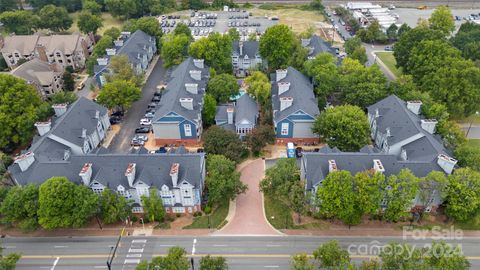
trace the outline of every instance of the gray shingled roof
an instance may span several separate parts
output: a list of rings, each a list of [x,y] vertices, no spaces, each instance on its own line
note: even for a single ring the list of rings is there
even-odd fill
[[[133,64],[134,66],[138,63],[141,61],[137,58],[138,54],[144,55],[148,52],[144,47],[145,45],[147,49],[152,46],[152,39],[153,37],[147,34],[141,30],[137,30],[127,39],[122,47],[118,50],[117,55],[127,55],[129,59],[129,62]]]
[[[209,73],[209,69],[205,64],[203,69],[196,67],[193,62],[193,58],[190,57],[184,61],[173,70],[166,88],[163,92],[162,98],[156,109],[155,120],[159,119],[172,111],[192,121],[196,120],[201,112],[203,105],[203,98],[208,80]],[[179,99],[181,98],[193,98],[193,110],[188,110],[181,106]],[[198,83],[198,94],[192,94],[185,89],[185,83]],[[192,79],[189,73],[190,70],[200,70],[202,73],[202,79],[199,81]]]
[[[309,56],[315,56],[320,53],[327,52],[332,54],[335,55],[335,49],[327,42],[321,38],[317,35],[313,35],[310,39],[310,43],[306,46],[313,48],[313,49],[310,53],[309,51]]]
[[[407,107],[406,102],[394,95],[388,97],[368,107],[369,114],[375,115],[377,108],[380,116],[377,120],[377,128],[379,132],[385,133],[387,128],[390,128],[390,132],[392,136],[387,139],[390,146],[420,133],[426,137],[419,142],[415,141],[403,147],[412,155],[411,158],[415,158],[423,156],[438,156],[438,154],[443,153],[450,154],[441,143],[441,139],[425,131],[421,126],[421,117],[410,111]],[[425,151],[422,153],[422,148]]]
[[[50,133],[66,140],[79,146],[83,147],[84,139],[81,137],[83,128],[87,130],[87,135],[93,133],[96,129],[98,121],[95,117],[96,111],[99,111],[101,116],[105,115],[107,112],[106,108],[94,102],[83,97],[80,97],[77,101],[70,105],[66,113],[63,114],[60,118],[55,121],[55,125],[51,129]]]
[[[49,85],[53,83],[55,76],[59,76],[63,73],[55,71],[53,67],[47,63],[42,61],[37,58],[36,58],[24,63],[11,71],[11,74],[27,81],[34,82],[41,86],[44,85]]]
[[[28,170],[22,173],[17,163],[10,166],[9,170],[21,186],[30,183],[41,184],[45,181],[54,176],[65,176],[71,181],[79,184],[83,182],[78,174],[85,163],[92,163],[92,174],[91,181],[95,180],[108,187],[114,188],[121,184],[121,185],[128,188],[128,182],[125,176],[125,171],[129,163],[136,163],[136,173],[135,182],[141,181],[149,185],[161,188],[164,184],[171,188],[172,184],[171,178],[169,174],[172,163],[180,163],[179,178],[179,183],[185,179],[191,184],[198,187],[202,178],[202,166],[204,157],[204,153],[194,154],[92,154],[72,156],[67,160],[61,160],[45,162],[35,161]]]
[[[243,58],[246,54],[247,55],[249,59],[255,58],[259,53],[259,42],[257,41],[245,41],[241,42],[243,43],[242,53],[240,56],[240,46],[239,41],[234,41],[232,44],[232,48],[234,53],[238,54],[238,55]]]
[[[291,114],[301,110],[313,117],[316,117],[319,113],[318,104],[313,92],[313,85],[307,77],[293,67],[287,67],[287,76],[278,82],[290,82],[290,89],[278,97],[278,85],[276,79],[276,73],[273,73],[271,77],[272,82],[272,103],[274,112],[273,117],[274,121],[277,122],[282,120]],[[280,111],[280,97],[293,97],[293,104],[288,108]]]
[[[398,174],[399,171],[406,168],[410,169],[415,176],[419,177],[423,177],[432,171],[438,171],[443,172],[436,162],[422,161],[404,161],[400,160],[394,155],[378,153],[346,152],[329,152],[327,149],[326,153],[316,152],[307,152],[303,154],[302,161],[306,167],[307,190],[311,188],[325,178],[329,172],[329,167],[328,160],[335,160],[338,170],[344,170],[349,171],[353,174],[371,169],[373,168],[373,159],[380,159],[385,169],[384,173],[387,177],[393,174]]]
[[[235,123],[239,123],[244,119],[248,120],[250,123],[255,124],[256,118],[258,114],[258,107],[256,102],[250,95],[246,94],[245,94],[240,97],[240,98],[236,100],[235,113]]]

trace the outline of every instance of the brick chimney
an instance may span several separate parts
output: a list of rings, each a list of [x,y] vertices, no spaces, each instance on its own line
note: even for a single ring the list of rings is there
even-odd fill
[[[287,69],[278,69],[280,70],[276,70],[276,80],[277,82],[283,79],[287,76]]]
[[[55,114],[58,118],[59,117],[64,114],[67,110],[68,105],[65,103],[61,104],[56,104],[52,105],[53,110],[54,108]]]
[[[418,115],[420,114],[420,110],[422,105],[422,102],[418,100],[413,100],[411,101],[407,101],[407,109],[408,109],[415,114]]]
[[[186,91],[192,94],[198,94],[198,84],[196,83],[185,83],[185,87]]]
[[[26,171],[35,160],[33,152],[28,152],[26,153],[16,157],[14,160],[14,163],[18,164],[22,172]]]
[[[39,44],[39,45],[36,46],[36,49],[39,59],[45,62],[48,62],[48,59],[45,46]]]
[[[337,171],[338,169],[337,165],[335,160],[328,160],[329,168],[329,173]]]
[[[37,122],[34,124],[37,129],[38,132],[40,136],[42,136],[49,132],[51,128],[51,120],[44,122]]]
[[[452,173],[454,168],[458,161],[444,154],[440,154],[437,158],[437,164],[446,172],[444,173],[450,174]]]
[[[278,95],[280,95],[284,93],[289,90],[291,84],[289,83],[291,82],[279,82],[278,85]]]
[[[85,163],[79,173],[79,175],[82,179],[82,181],[85,186],[89,186],[92,174],[92,163]]]
[[[292,107],[293,101],[293,97],[281,97],[280,100],[280,111],[282,111],[290,107],[291,105]]]
[[[170,174],[172,182],[172,185],[175,187],[177,187],[178,183],[178,179],[179,169],[180,164],[178,163],[174,163],[171,165]]]
[[[125,174],[126,177],[130,187],[133,187],[134,179],[135,181],[136,167],[136,163],[129,163],[126,169]]]
[[[230,106],[228,106],[226,111],[227,113],[227,123],[229,124],[233,124],[234,112],[234,107]]]
[[[204,67],[204,59],[193,59],[194,66],[198,68],[203,69]]]
[[[193,99],[191,98],[180,98],[179,101],[182,107],[188,110],[193,110]]]

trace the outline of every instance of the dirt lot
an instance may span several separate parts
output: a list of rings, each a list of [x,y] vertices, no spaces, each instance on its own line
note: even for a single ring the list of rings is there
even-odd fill
[[[274,16],[279,16],[279,23],[287,25],[296,33],[300,33],[306,30],[310,27],[315,27],[319,35],[320,33],[318,29],[318,23],[325,21],[324,16],[319,13],[315,11],[306,11],[295,8],[283,8],[275,10],[265,10],[256,8],[250,9],[254,16],[265,16],[269,17]]]

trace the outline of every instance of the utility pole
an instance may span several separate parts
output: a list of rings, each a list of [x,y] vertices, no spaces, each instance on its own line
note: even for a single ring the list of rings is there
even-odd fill
[[[113,247],[111,247],[109,255],[107,258],[107,262],[106,262],[108,270],[112,270],[111,266],[116,253],[118,247],[120,242],[121,238],[123,235],[125,228],[126,227],[124,227],[121,232],[115,246]],[[113,254],[112,252],[113,250]]]

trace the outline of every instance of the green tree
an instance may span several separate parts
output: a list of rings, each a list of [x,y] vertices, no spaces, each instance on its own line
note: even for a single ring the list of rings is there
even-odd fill
[[[69,12],[72,12],[78,10],[82,8],[82,0],[29,0],[28,2],[34,9],[39,10],[43,7],[47,5],[53,5],[65,7]]]
[[[422,206],[427,207],[430,200],[434,198],[435,196],[439,196],[442,201],[446,198],[446,189],[448,182],[447,178],[443,172],[435,171],[431,171],[428,175],[424,177],[419,179],[418,186],[418,190],[417,195],[418,201]]]
[[[77,24],[80,31],[86,34],[90,33],[91,32],[96,35],[97,30],[103,26],[103,22],[102,18],[98,15],[95,15],[87,11],[84,11],[79,14]]]
[[[204,147],[205,151],[209,154],[216,154],[223,155],[227,158],[238,163],[242,157],[246,152],[246,148],[240,140],[237,134],[231,131],[222,128],[217,126],[212,126],[203,134]]]
[[[383,248],[379,256],[382,262],[382,269],[388,270],[399,269],[409,270],[422,269],[430,269],[428,268],[424,268],[422,257],[422,252],[418,249],[416,249],[408,244],[402,244],[394,242],[391,242]]]
[[[480,42],[480,25],[472,22],[466,21],[468,22],[463,23],[458,31],[455,36],[450,39],[452,45],[459,49],[464,57],[470,59],[474,61],[480,59],[480,54],[479,50]]]
[[[386,35],[382,32],[381,27],[378,21],[374,20],[366,29],[361,29],[357,32],[357,36],[364,42],[371,43],[377,41],[378,41],[382,42],[386,40]]]
[[[49,107],[48,103],[42,101],[33,87],[29,85],[23,80],[8,74],[0,74],[0,127],[0,149],[11,151],[16,145],[27,144],[31,139],[34,133],[34,123],[42,119],[47,116],[45,112],[49,112]]]
[[[215,32],[206,37],[202,38],[191,44],[189,49],[189,53],[192,57],[200,59],[204,59],[207,65],[214,69],[218,73],[228,73],[232,71],[231,59],[232,49],[231,40],[229,36]]]
[[[117,108],[124,110],[128,109],[134,101],[138,100],[141,96],[141,90],[134,83],[130,81],[120,80],[115,80],[105,84],[97,98],[98,103],[103,105],[110,109]]]
[[[314,83],[316,87],[315,89],[318,96],[323,97],[329,96],[331,94],[336,90],[339,82],[339,76],[335,57],[328,53],[320,53],[312,60],[307,61],[305,64],[305,69],[307,74],[313,78]]]
[[[218,257],[212,257],[209,255],[202,257],[200,260],[200,270],[228,270],[228,266],[227,262],[225,258],[220,256]]]
[[[154,257],[151,262],[147,267],[148,269],[171,270],[190,270],[190,263],[186,256],[186,250],[180,247],[176,246],[169,249],[167,256],[163,257]],[[138,266],[137,269],[138,270]]]
[[[158,191],[156,189],[152,188],[151,188],[149,192],[149,196],[143,196],[141,197],[142,203],[145,213],[145,214],[148,218],[148,220],[152,222],[157,221],[162,222],[165,216],[165,211],[161,197],[158,195]]]
[[[398,26],[394,23],[392,23],[386,31],[387,36],[390,41],[396,41],[399,34],[398,33]]]
[[[38,194],[39,190],[37,185],[29,184],[23,187],[17,186],[10,189],[2,203],[0,208],[0,212],[2,215],[2,221],[8,224],[18,224],[22,229],[27,230],[35,229],[38,225],[37,211],[38,207]]]
[[[434,11],[429,19],[430,28],[441,31],[446,36],[450,34],[455,28],[455,23],[450,8],[447,6],[439,6]]]
[[[190,41],[189,37],[183,34],[176,35],[172,34],[167,34],[162,37],[161,58],[162,56],[164,67],[169,68],[175,65],[179,64],[187,57],[188,53],[188,48]]]
[[[322,3],[322,0],[312,0],[309,4],[309,5],[312,10],[323,11],[324,9],[324,7]]]
[[[378,214],[380,205],[384,197],[385,183],[385,178],[384,174],[370,171],[358,172],[354,177],[355,184],[354,184],[357,195],[358,204],[361,209],[362,213],[370,215]]]
[[[232,75],[224,73],[216,76],[209,80],[207,88],[207,93],[211,95],[215,98],[218,103],[224,103],[229,101],[231,97],[235,96],[239,94],[239,86],[235,77]]]
[[[291,56],[287,64],[287,66],[289,66],[293,67],[301,72],[304,72],[304,64],[308,57],[309,51],[308,49],[301,46],[301,44],[297,39],[295,43],[294,41],[293,51]]]
[[[0,247],[0,269],[5,270],[15,270],[17,262],[21,257],[22,256],[16,253],[11,253],[6,256],[2,255],[3,248]]]
[[[92,191],[89,187],[82,185],[78,185],[80,186],[75,186],[74,193],[74,207],[72,217],[71,215],[72,222],[71,226],[75,228],[84,226],[90,218],[94,216],[98,212],[98,208],[99,196]]]
[[[466,117],[478,111],[480,102],[480,89],[478,86],[480,82],[480,68],[476,67],[472,61],[459,58],[449,57],[437,68],[436,72],[431,73],[430,76],[425,76],[421,85],[426,92],[427,90],[435,101],[444,103],[447,107],[450,114],[456,117]]]
[[[270,102],[271,88],[271,84],[267,76],[263,73],[259,71],[254,71],[245,79],[245,83],[248,85],[247,92],[256,99],[258,103],[263,107],[261,108],[268,106]]]
[[[348,251],[341,248],[337,240],[331,240],[319,246],[313,253],[314,258],[318,261],[321,267],[327,269],[346,269],[350,262],[350,257]]]
[[[250,149],[255,155],[258,155],[263,148],[268,144],[273,144],[275,140],[275,135],[273,127],[270,125],[258,125],[251,133],[247,134],[246,138],[245,139],[247,145]]]
[[[91,13],[92,14],[97,15],[101,15],[102,6],[95,1],[93,0],[84,0],[82,9]]]
[[[294,51],[295,47],[295,42],[298,42],[295,37],[293,33],[287,25],[279,24],[278,25],[267,28],[267,29],[260,39],[259,50],[262,58],[266,60],[271,70],[282,68],[286,68]]]
[[[362,42],[360,38],[356,36],[345,41],[344,48],[345,48],[345,52],[349,55],[353,53],[357,48],[362,47]]]
[[[64,7],[57,7],[54,5],[46,5],[40,10],[38,14],[40,19],[40,24],[38,25],[42,28],[48,29],[55,32],[63,31],[69,29],[73,23],[73,19],[69,15],[67,11]]]
[[[480,173],[468,168],[462,168],[454,171],[454,173],[448,177],[449,182],[447,186],[446,194],[447,194],[446,200],[447,204],[446,209],[446,214],[450,217],[460,222],[465,221],[472,217],[478,210],[480,206]]]
[[[33,34],[33,31],[39,28],[40,20],[37,15],[33,15],[31,11],[18,10],[16,11],[6,11],[0,14],[0,22],[3,23],[3,26],[8,32],[17,34],[18,35],[26,35]]]
[[[369,134],[370,132],[368,120],[361,108],[350,105],[344,105],[328,108],[319,115],[315,121],[312,128],[313,132],[317,134],[328,144],[332,147],[337,147],[343,151],[357,151],[370,142]]]
[[[63,76],[63,90],[66,91],[73,91],[74,89],[75,82],[73,76],[71,72],[67,70],[65,70]]]
[[[130,64],[127,55],[117,55],[110,58],[109,69],[111,73],[108,75],[106,77],[107,82],[112,82],[118,80],[122,80],[129,81],[133,83],[139,88],[143,83],[143,78],[144,80],[143,74],[137,74]]]
[[[480,171],[480,149],[476,147],[473,147],[467,144],[463,144],[461,145],[455,149],[455,156],[458,161],[458,164],[463,167],[469,167],[473,169],[473,170]]]
[[[207,160],[207,164],[208,174],[206,180],[206,185],[208,189],[208,195],[209,205],[213,206],[217,206],[227,201],[235,199],[237,195],[243,193],[247,190],[247,186],[240,181],[240,174],[235,169],[235,162],[222,155],[210,155]]]
[[[211,95],[210,94],[206,94],[204,100],[204,104],[202,110],[202,117],[204,125],[207,126],[213,125],[215,122],[216,109],[217,105],[215,98]]]
[[[328,174],[317,191],[316,199],[320,214],[328,218],[338,218],[348,225],[355,225],[359,223],[362,215],[362,210],[358,202],[358,196],[354,189],[354,179],[349,171],[337,171]]]
[[[49,95],[50,103],[53,104],[57,104],[66,103],[70,104],[77,100],[78,98],[75,93],[71,92],[64,92],[62,91],[50,96]]]
[[[448,120],[450,121],[442,121],[437,124],[437,132],[442,135],[443,140],[445,145],[449,148],[451,149],[455,149],[459,146],[464,144],[467,140],[464,132],[456,122],[452,121]]]
[[[85,186],[77,186],[64,177],[52,177],[42,184],[39,189],[39,207],[38,212],[39,223],[43,228],[48,229],[76,227],[82,226],[96,211],[98,203],[98,196]]]
[[[107,224],[113,223],[125,220],[127,216],[131,213],[130,207],[125,197],[113,192],[109,189],[105,189],[102,193],[99,199],[100,209],[100,213],[102,221]]]
[[[300,253],[302,254],[297,254],[292,256],[290,260],[290,270],[313,270],[317,269],[315,265],[310,259],[306,253]]]
[[[399,27],[399,28],[397,32],[397,36],[399,37],[404,33],[410,30],[411,30],[411,28],[408,24],[404,23]]]
[[[461,255],[461,247],[457,246],[455,247],[443,241],[439,242],[434,241],[426,254],[430,255],[424,257],[427,265],[431,267],[431,269],[454,270],[466,270],[470,269],[470,263],[462,253]]]
[[[239,41],[240,39],[240,35],[236,28],[231,28],[228,30],[228,34],[232,41]]]
[[[128,19],[137,14],[138,10],[138,8],[137,1],[133,0],[105,0],[105,3],[107,8],[113,16],[120,17],[124,19]]]
[[[176,35],[180,35],[182,34],[188,37],[191,42],[193,39],[190,28],[185,24],[181,22],[180,23],[179,22],[173,31],[173,34]]]
[[[440,31],[422,27],[416,27],[416,28],[406,31],[399,35],[400,37],[398,41],[395,45],[394,51],[394,55],[397,63],[397,67],[401,67],[404,72],[409,72],[407,65],[412,51],[415,46],[421,42],[425,40],[442,40],[444,36]]]
[[[366,49],[363,47],[359,47],[354,50],[352,54],[349,55],[350,58],[357,60],[362,64],[365,65],[365,64],[368,60],[367,54],[366,53]]]
[[[387,186],[385,198],[387,203],[386,208],[384,214],[385,218],[389,221],[397,222],[402,218],[407,216],[409,213],[409,207],[416,195],[418,190],[418,185],[419,179],[408,169],[403,169],[396,175],[392,175],[387,178]]]
[[[18,8],[17,4],[17,0],[4,0],[0,1],[0,13],[6,11],[16,10]]]
[[[106,54],[106,49],[111,48],[113,44],[113,38],[109,35],[104,35],[96,44],[94,47],[92,54],[92,58],[100,57]],[[120,57],[121,56],[116,56],[116,57]],[[116,58],[115,57],[111,57],[114,58]],[[97,60],[95,59],[94,59],[95,61]]]
[[[342,98],[344,102],[362,107],[366,107],[384,98],[387,94],[387,80],[376,64],[369,67],[366,67],[357,60],[346,58],[343,62],[339,69],[340,77],[339,86]]]
[[[103,35],[111,37],[112,41],[117,39],[121,34],[121,31],[116,27],[110,27],[109,29],[105,30]],[[97,43],[98,45],[98,42]]]

